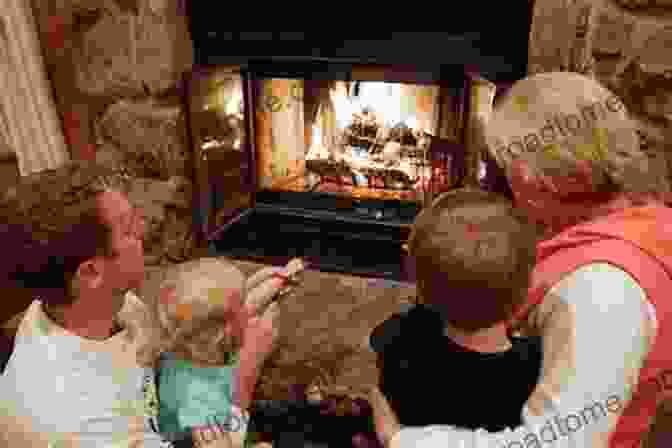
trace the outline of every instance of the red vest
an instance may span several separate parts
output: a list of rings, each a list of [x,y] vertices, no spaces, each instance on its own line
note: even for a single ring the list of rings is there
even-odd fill
[[[659,206],[649,206],[628,209],[569,229],[551,239],[538,244],[537,264],[533,273],[527,306],[517,315],[517,319],[524,317],[532,306],[541,302],[547,291],[565,275],[586,264],[597,262],[607,262],[628,272],[638,283],[655,309],[658,326],[655,342],[640,371],[638,386],[610,438],[609,448],[636,448],[647,431],[667,383],[672,386],[672,278],[672,209]]]

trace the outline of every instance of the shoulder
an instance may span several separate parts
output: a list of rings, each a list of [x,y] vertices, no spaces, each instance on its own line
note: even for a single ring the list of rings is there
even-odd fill
[[[512,337],[511,341],[513,348],[513,353],[522,361],[528,363],[534,363],[531,365],[537,365],[541,363],[543,350],[542,339],[538,336],[529,336],[525,337]]]
[[[625,335],[624,328],[630,328],[640,336],[647,334],[651,329],[647,308],[649,302],[645,292],[633,277],[622,269],[607,263],[590,263],[570,272],[548,290],[543,300],[531,313],[529,322],[533,327],[541,330],[541,335],[547,337],[551,334],[558,334],[573,331],[579,337],[594,339],[599,324],[599,334],[620,334]]]
[[[373,351],[380,354],[387,349],[398,344],[401,341],[408,341],[424,335],[430,331],[440,335],[442,327],[440,317],[435,313],[426,307],[421,305],[414,305],[405,310],[394,314],[374,328],[369,338],[369,342]]]
[[[40,300],[34,300],[28,307],[23,314],[18,324],[15,336],[15,345],[24,342],[29,338],[33,336],[37,336],[48,332],[50,325],[49,320],[42,310],[42,304]]]
[[[642,335],[649,339],[648,344],[652,345],[657,329],[656,312],[649,297],[637,280],[624,270],[611,264],[602,262],[589,264],[581,267],[566,276],[548,292],[560,297],[574,308],[578,307],[594,317],[608,313],[612,326],[616,327],[620,324],[639,329]]]
[[[581,287],[590,284],[602,288],[612,286],[620,289],[624,286],[629,289],[637,289],[643,293],[643,291],[632,276],[622,269],[609,263],[603,262],[597,262],[584,265],[576,269],[565,276],[561,280],[556,286],[564,285]],[[611,284],[615,281],[616,285]]]
[[[584,313],[594,312],[598,314],[609,313],[610,317],[630,321],[642,318],[640,312],[645,305],[649,303],[645,292],[633,277],[625,271],[611,264],[602,262],[587,264],[567,274],[551,288],[547,292],[539,309],[541,316],[553,310],[557,310],[561,308],[570,308],[574,314],[578,314],[579,308]]]

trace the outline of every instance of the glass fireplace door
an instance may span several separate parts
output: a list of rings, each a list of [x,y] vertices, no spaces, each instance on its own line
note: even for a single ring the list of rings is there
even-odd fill
[[[253,197],[252,156],[248,137],[250,133],[248,111],[245,105],[245,76],[238,66],[219,66],[215,68],[200,68],[191,73],[187,81],[188,89],[189,124],[194,153],[196,182],[198,194],[198,209],[202,238],[207,242],[215,238],[220,231],[252,207]]]

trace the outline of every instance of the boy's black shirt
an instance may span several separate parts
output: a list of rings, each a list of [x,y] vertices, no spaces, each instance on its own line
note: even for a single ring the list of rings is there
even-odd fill
[[[380,373],[380,388],[397,414],[402,425],[421,426],[435,424],[449,425],[470,429],[483,428],[492,432],[520,425],[522,409],[538,381],[541,367],[542,350],[540,338],[511,338],[512,348],[506,352],[494,353],[479,353],[460,346],[444,335],[444,325],[438,314],[419,304],[403,314],[394,315],[376,328],[371,337],[371,345],[378,354]]]

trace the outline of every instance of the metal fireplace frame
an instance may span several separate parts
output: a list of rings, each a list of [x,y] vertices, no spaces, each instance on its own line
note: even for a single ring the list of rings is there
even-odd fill
[[[244,217],[256,210],[274,211],[278,213],[357,224],[369,224],[407,228],[421,208],[434,198],[430,195],[424,198],[422,205],[416,206],[409,203],[403,208],[402,201],[367,199],[355,199],[323,193],[307,192],[278,192],[259,189],[256,169],[255,114],[257,99],[253,81],[265,78],[292,78],[342,80],[374,80],[370,78],[373,72],[378,76],[383,73],[384,78],[375,80],[423,85],[434,85],[457,89],[460,93],[459,97],[462,101],[460,113],[461,121],[459,141],[447,150],[452,153],[454,163],[450,165],[453,176],[458,182],[450,188],[457,188],[463,184],[466,172],[464,160],[469,129],[465,118],[469,116],[470,78],[461,66],[454,67],[405,65],[361,64],[354,60],[319,58],[269,58],[251,60],[246,63],[227,67],[233,73],[239,73],[242,79],[246,136],[244,147],[246,170],[244,188],[251,194],[249,207],[241,211],[233,211],[224,224],[215,229],[208,228],[206,216],[197,216],[198,240],[201,246],[210,244]],[[355,212],[362,209],[377,210],[377,203],[383,208],[399,208],[397,222],[346,215],[342,210],[350,208]],[[184,78],[185,105],[190,111],[190,82],[193,77],[218,68],[212,67],[197,67]],[[191,113],[186,113],[188,136],[198,165],[202,156],[192,133]],[[194,198],[198,209],[210,217],[205,193],[197,187]],[[436,121],[441,122],[441,113]]]

